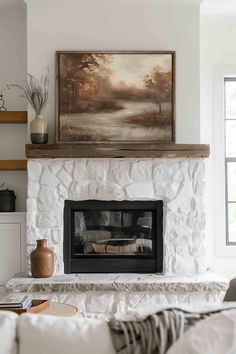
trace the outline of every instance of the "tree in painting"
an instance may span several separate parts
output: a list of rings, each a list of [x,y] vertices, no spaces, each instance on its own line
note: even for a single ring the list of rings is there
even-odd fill
[[[170,101],[171,99],[171,89],[172,91],[171,82],[171,72],[163,73],[159,68],[155,68],[152,74],[150,75],[146,75],[145,80],[144,78],[145,86],[146,88],[150,90],[153,94],[153,99],[156,103],[158,107],[158,112],[161,113],[162,103],[163,102]]]
[[[123,53],[118,54],[80,53],[59,53],[59,140],[67,142],[80,141],[151,141],[159,142],[172,140],[173,109],[172,104],[173,89],[172,76],[172,55],[153,53],[149,54]]]

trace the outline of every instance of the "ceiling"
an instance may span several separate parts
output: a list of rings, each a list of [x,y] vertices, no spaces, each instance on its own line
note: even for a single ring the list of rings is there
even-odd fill
[[[186,3],[193,4],[200,3],[204,0],[132,0],[130,1],[137,2],[154,2],[159,3],[157,2],[164,3],[162,2],[169,3]],[[31,0],[0,0],[0,6],[3,5],[14,5],[24,2],[26,3],[30,1]],[[127,0],[123,0],[126,1],[128,1]],[[115,1],[117,0],[112,0]],[[97,0],[93,0],[95,1]],[[49,1],[50,3],[50,0]],[[131,0],[128,0],[129,1]]]
[[[236,0],[204,0],[201,5],[201,12],[204,14],[214,15],[229,16],[235,16],[236,14]]]
[[[178,3],[201,4],[201,11],[203,14],[216,15],[224,15],[228,16],[232,15],[236,15],[236,0],[129,0],[127,1],[140,2],[144,1],[147,2],[153,2]],[[25,3],[30,0],[0,0],[0,5],[1,9],[12,8],[20,7],[25,1]],[[124,2],[128,0],[123,0]]]

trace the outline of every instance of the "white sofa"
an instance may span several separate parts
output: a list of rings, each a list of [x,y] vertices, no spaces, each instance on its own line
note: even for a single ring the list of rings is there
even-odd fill
[[[115,354],[115,349],[113,345],[108,325],[105,321],[96,319],[73,318],[44,315],[26,314],[19,316],[13,313],[0,311],[0,354]],[[231,354],[236,353],[236,309],[225,312],[219,313],[199,322],[188,330],[182,337],[169,348],[168,354]]]
[[[0,354],[79,354],[115,354],[115,350],[113,346],[108,326],[105,321],[94,319],[68,318],[45,315],[25,314],[19,316],[11,312],[7,312],[1,311],[0,316]]]

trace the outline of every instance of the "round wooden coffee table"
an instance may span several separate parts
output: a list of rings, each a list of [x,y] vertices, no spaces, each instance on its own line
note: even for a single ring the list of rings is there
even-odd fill
[[[67,304],[54,302],[50,302],[49,307],[41,312],[39,313],[41,314],[45,314],[57,316],[69,317],[74,316],[78,314],[78,310],[75,306]]]

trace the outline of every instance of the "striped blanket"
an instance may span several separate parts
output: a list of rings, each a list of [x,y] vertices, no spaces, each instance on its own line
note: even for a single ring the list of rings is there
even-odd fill
[[[142,319],[125,321],[114,319],[110,320],[109,325],[111,332],[114,345],[117,353],[122,354],[165,354],[173,343],[174,344],[184,333],[188,329],[199,321],[205,319],[214,314],[232,309],[232,307],[228,308],[224,308],[212,310],[205,312],[193,312],[176,308],[163,309]]]

